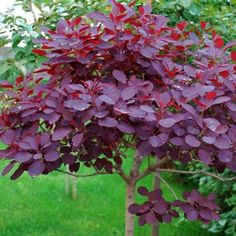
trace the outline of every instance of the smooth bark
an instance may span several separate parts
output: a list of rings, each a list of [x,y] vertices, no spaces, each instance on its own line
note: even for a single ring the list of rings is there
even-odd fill
[[[154,173],[153,185],[153,189],[160,188],[160,177],[159,179],[160,172],[155,172],[157,173]],[[157,224],[152,226],[152,236],[159,236],[160,234],[159,229],[159,225],[157,222]]]
[[[129,206],[133,203],[134,203],[135,189],[135,184],[127,184],[126,187],[126,208],[125,225],[125,236],[134,236],[134,215],[131,215],[128,210]]]
[[[77,198],[77,179],[74,175],[72,178],[72,198],[75,199]]]

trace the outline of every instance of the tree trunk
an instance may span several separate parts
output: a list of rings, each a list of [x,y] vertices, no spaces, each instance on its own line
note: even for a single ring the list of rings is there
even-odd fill
[[[153,188],[156,189],[156,188],[160,188],[160,178],[157,177],[160,175],[160,172],[156,172],[154,176],[153,184]],[[152,236],[158,236],[160,235],[159,230],[159,225],[157,222],[157,224],[152,226]]]
[[[66,195],[69,195],[70,191],[70,177],[67,173],[66,175],[65,185],[65,189]],[[68,171],[68,168],[67,169]]]
[[[72,178],[72,198],[75,199],[77,198],[77,179],[74,175]]]
[[[126,209],[125,226],[125,236],[134,236],[134,215],[131,215],[128,211],[129,206],[133,203],[134,203],[135,189],[135,184],[127,184],[126,189]]]

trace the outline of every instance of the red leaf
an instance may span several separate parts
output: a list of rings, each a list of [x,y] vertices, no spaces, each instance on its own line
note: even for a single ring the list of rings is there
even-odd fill
[[[231,54],[231,59],[234,61],[236,61],[236,51],[232,51]]]
[[[143,6],[140,6],[138,9],[139,12],[142,16],[144,14],[144,10]]]
[[[182,32],[184,30],[187,25],[187,22],[185,21],[183,21],[177,24],[178,30],[179,28]]]
[[[23,80],[23,76],[18,76],[16,79],[16,84],[19,85]]]
[[[12,89],[13,87],[13,85],[7,81],[3,80],[1,80],[0,83],[0,88],[7,88]]]
[[[72,25],[75,26],[76,26],[81,22],[82,18],[81,17],[77,17],[79,18],[75,18],[72,22]]]
[[[38,49],[33,49],[32,52],[36,54],[41,56],[45,56],[46,54],[46,52],[42,50]]]
[[[216,92],[207,92],[206,94],[206,98],[209,100],[211,100],[215,98],[216,96]]]
[[[207,25],[205,21],[204,23],[203,21],[199,24],[201,24],[201,28],[204,29],[205,29],[206,25]]]
[[[218,74],[224,78],[227,78],[229,76],[229,72],[227,71],[222,71]]]
[[[224,41],[221,37],[217,37],[215,40],[215,47],[218,48],[222,48],[224,45]]]

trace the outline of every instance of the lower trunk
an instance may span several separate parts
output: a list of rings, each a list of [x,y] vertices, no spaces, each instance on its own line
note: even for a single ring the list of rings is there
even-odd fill
[[[77,179],[74,175],[72,178],[72,198],[75,199],[77,198]]]
[[[65,191],[68,196],[70,192],[70,188],[69,190],[70,186],[70,182],[69,184],[70,180],[70,176],[67,174],[66,173],[65,187]],[[68,168],[67,170],[69,171]]]
[[[153,189],[161,188],[160,187],[160,179],[159,177],[160,173],[158,172],[156,172],[154,176],[153,185]],[[152,236],[157,236],[161,235],[159,233],[159,225],[157,222],[157,224],[152,226]]]
[[[131,215],[128,211],[129,206],[133,203],[134,203],[135,189],[135,185],[129,184],[127,184],[126,189],[126,209],[125,226],[125,236],[134,236],[134,215]]]

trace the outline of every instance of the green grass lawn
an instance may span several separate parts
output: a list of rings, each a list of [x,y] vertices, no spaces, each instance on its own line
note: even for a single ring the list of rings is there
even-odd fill
[[[32,178],[26,173],[19,179],[15,181],[10,180],[8,176],[0,177],[0,236],[124,236],[124,213],[125,186],[120,177],[115,175],[109,176],[98,176],[78,179],[77,183],[78,193],[78,199],[72,200],[70,196],[65,195],[65,174],[55,172],[49,175]],[[207,232],[203,230],[198,222],[181,222],[175,221],[170,225],[161,224],[161,236],[208,236]],[[169,176],[168,179],[173,188],[179,196],[188,188],[175,180]],[[150,235],[151,227],[147,225],[143,227],[136,227],[135,232],[135,236],[143,236]],[[152,180],[152,176],[148,176],[138,184],[151,187]],[[173,199],[171,194],[165,186],[162,186],[164,191],[165,197],[171,200]],[[6,161],[0,161],[0,171],[6,165]],[[139,196],[137,200],[142,200]]]

